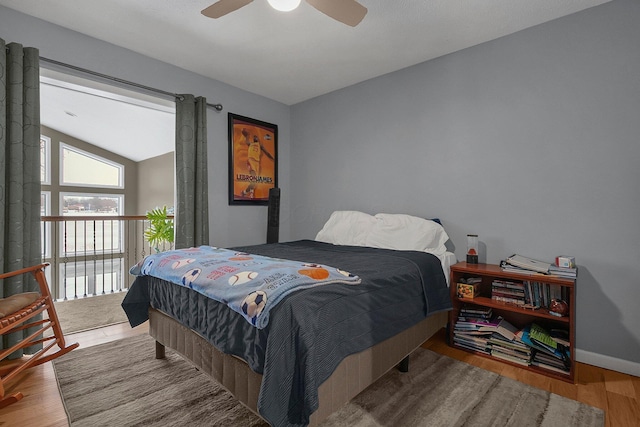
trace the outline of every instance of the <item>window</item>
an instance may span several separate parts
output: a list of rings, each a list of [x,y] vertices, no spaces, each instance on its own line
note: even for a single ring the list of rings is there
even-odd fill
[[[124,166],[66,144],[61,143],[60,148],[61,162],[60,185],[69,185],[90,187],[113,188],[124,188]]]
[[[119,252],[122,247],[122,241],[120,221],[108,219],[102,220],[85,220],[80,218],[76,221],[66,221],[63,232],[62,253],[70,255],[105,253],[112,253]],[[60,193],[60,202],[63,212],[63,216],[110,216],[123,215],[124,195],[73,193]]]
[[[40,220],[41,236],[41,252],[43,261],[51,257],[52,249],[52,222],[47,222]],[[51,191],[41,191],[41,216],[47,216],[51,215]],[[45,275],[48,283],[51,283],[51,269],[47,268],[45,271]],[[42,150],[42,143],[41,148]]]
[[[42,191],[41,194],[41,216],[45,216],[50,215],[51,209],[51,192],[49,191]]]
[[[120,258],[124,247],[123,238],[123,228],[121,220],[113,217],[123,214],[124,196],[115,194],[96,194],[61,192],[60,197],[60,205],[64,215],[74,219],[60,223],[60,252],[63,257],[68,257],[70,261],[59,264],[59,291],[63,293],[58,298],[80,297],[122,289],[124,277],[124,264]],[[98,217],[105,217],[104,221]]]
[[[41,242],[42,258],[45,259],[50,257],[51,251],[51,223],[47,222],[41,221]],[[41,191],[41,216],[46,216],[50,215],[51,209],[51,192],[47,191]]]
[[[64,216],[79,215],[123,215],[124,196],[119,194],[96,194],[80,193],[60,192],[61,197],[60,204]]]
[[[51,141],[49,137],[40,134],[40,173],[41,183],[44,185],[51,185],[51,170],[50,166],[51,158]]]

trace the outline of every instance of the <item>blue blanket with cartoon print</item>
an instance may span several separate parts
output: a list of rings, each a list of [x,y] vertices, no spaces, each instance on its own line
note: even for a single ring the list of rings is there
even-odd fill
[[[168,251],[148,256],[130,269],[132,275],[140,276],[144,275],[156,277],[194,290],[210,298],[228,305],[232,309],[240,314],[250,323],[261,330],[269,323],[269,311],[287,295],[297,290],[323,285],[337,283],[354,285],[361,282],[360,278],[338,268],[317,264],[274,258],[208,246]]]

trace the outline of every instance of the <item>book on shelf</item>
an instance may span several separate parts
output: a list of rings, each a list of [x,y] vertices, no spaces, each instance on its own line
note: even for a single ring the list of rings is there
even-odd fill
[[[515,290],[524,290],[524,284],[523,282],[499,279],[495,279],[491,282],[493,287],[498,287],[510,289]]]
[[[519,293],[505,290],[498,289],[494,289],[492,292],[492,296],[500,296],[524,301],[525,300],[525,296],[524,292]]]
[[[555,329],[555,328],[549,330],[549,334],[553,340],[560,344],[565,345],[563,346],[568,347],[570,346],[569,337],[569,331],[565,329]]]
[[[466,343],[469,345],[479,346],[480,347],[485,348],[489,346],[488,342],[489,336],[485,335],[486,336],[471,336],[457,333],[453,338]]]
[[[489,336],[469,336],[462,334],[458,333],[454,333],[453,339],[455,344],[478,351],[489,353],[491,348],[488,342]]]
[[[566,278],[574,279],[577,278],[577,268],[559,267],[553,264],[551,264],[549,268],[549,274]]]
[[[475,314],[484,316],[488,316],[490,317],[492,313],[492,309],[491,307],[487,307],[474,305],[465,304],[461,307],[460,311],[461,313],[470,314]]]
[[[550,355],[544,352],[534,349],[533,348],[532,353],[532,361],[535,361],[558,367],[558,368],[567,369],[565,362]]]
[[[463,332],[468,331],[491,332],[495,331],[498,327],[498,323],[491,321],[487,322],[467,321],[462,321],[458,320],[454,325],[454,333],[458,331]]]
[[[515,254],[505,259],[507,264],[527,270],[545,274],[548,274],[551,264],[547,262],[537,260],[519,255]]]
[[[473,331],[486,332],[495,332],[501,335],[508,340],[513,340],[518,332],[517,328],[502,317],[497,317],[497,318],[488,323],[464,322],[457,321],[454,326],[454,335],[459,332]]]
[[[547,275],[547,273],[544,273],[526,269],[522,268],[509,264],[508,264],[506,260],[500,260],[500,266],[503,272],[510,273],[514,273],[522,275],[534,276],[539,275]]]
[[[492,295],[495,295],[515,298],[524,300],[525,295],[525,291],[516,291],[511,289],[503,288],[493,288],[492,291]]]
[[[544,334],[538,330],[543,329],[534,323],[533,323],[518,331],[518,336],[522,341],[533,349],[551,356],[560,361],[566,366],[570,363],[569,357],[570,357],[568,348],[550,339],[554,343],[547,346],[548,340],[545,338],[541,341],[531,337],[531,330],[534,329],[534,335],[540,338]],[[535,332],[537,328],[538,332]],[[543,344],[542,341],[546,343]]]
[[[485,348],[474,346],[475,345],[470,345],[465,342],[464,342],[457,340],[454,336],[454,343],[458,346],[464,348],[468,350],[475,351],[488,355],[491,355],[490,348]]]
[[[481,277],[467,277],[465,278],[461,278],[457,281],[460,283],[469,284],[475,284],[483,282]]]
[[[501,296],[499,295],[492,295],[492,300],[510,304],[512,304],[520,306],[524,306],[526,304],[525,303],[524,299],[514,298]]]
[[[531,323],[529,331],[529,338],[536,343],[541,346],[547,349],[551,353],[563,353],[565,349],[563,345],[554,340],[551,336],[548,331],[535,323]]]
[[[530,363],[531,366],[535,366],[538,367],[559,373],[567,375],[569,375],[571,370],[563,367],[559,367],[542,362],[534,360],[533,359]]]
[[[494,332],[492,331],[467,330],[459,329],[461,330],[455,330],[454,333],[456,336],[463,337],[477,337],[490,338]]]
[[[525,304],[531,307],[536,308],[542,307],[549,308],[553,299],[560,300],[566,300],[567,295],[563,286],[555,284],[544,283],[536,281],[524,281],[524,297],[517,297],[523,299]],[[497,290],[499,296],[504,296],[504,290]]]
[[[496,332],[504,337],[512,342],[516,338],[516,334],[518,330],[515,326],[510,323],[503,318],[500,318],[499,322],[496,328]]]
[[[526,355],[530,356],[532,351],[531,348],[517,338],[513,340],[509,340],[505,338],[500,334],[494,333],[489,337],[488,342],[494,347],[499,347],[505,349],[510,349]]]
[[[569,374],[570,372],[570,362],[567,360],[561,360],[549,355],[549,354],[534,349],[532,353],[531,361],[531,365],[541,367],[558,372]]]
[[[492,356],[500,359],[509,361],[520,365],[527,366],[530,364],[530,360],[515,356],[499,350],[495,348],[492,348],[491,353]]]

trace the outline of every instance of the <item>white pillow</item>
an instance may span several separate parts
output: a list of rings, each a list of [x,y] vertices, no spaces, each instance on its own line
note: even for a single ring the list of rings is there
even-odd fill
[[[388,214],[380,213],[375,215],[376,223],[367,237],[365,245],[367,246],[399,250],[403,250],[426,251],[437,255],[446,252],[445,244],[449,237],[442,226],[434,221],[403,214]]]
[[[315,240],[323,242],[341,245],[364,246],[368,235],[375,224],[376,220],[374,216],[358,211],[334,211],[324,226],[318,233]]]

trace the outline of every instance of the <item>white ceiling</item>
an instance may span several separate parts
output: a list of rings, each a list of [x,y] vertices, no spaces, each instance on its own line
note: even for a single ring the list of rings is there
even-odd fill
[[[175,106],[174,102],[68,75],[41,68],[40,98],[41,102],[41,124],[73,137],[92,144],[137,162],[174,151],[175,139]],[[68,143],[72,141],[62,141]]]
[[[134,51],[269,98],[290,105],[375,77],[478,44],[609,1],[601,0],[359,0],[369,11],[359,26],[350,27],[327,17],[305,2],[292,12],[284,13],[273,10],[265,0],[258,0],[219,19],[206,18],[199,12],[216,0],[0,0],[0,4],[16,10]],[[132,147],[136,143],[130,141],[125,145]]]

